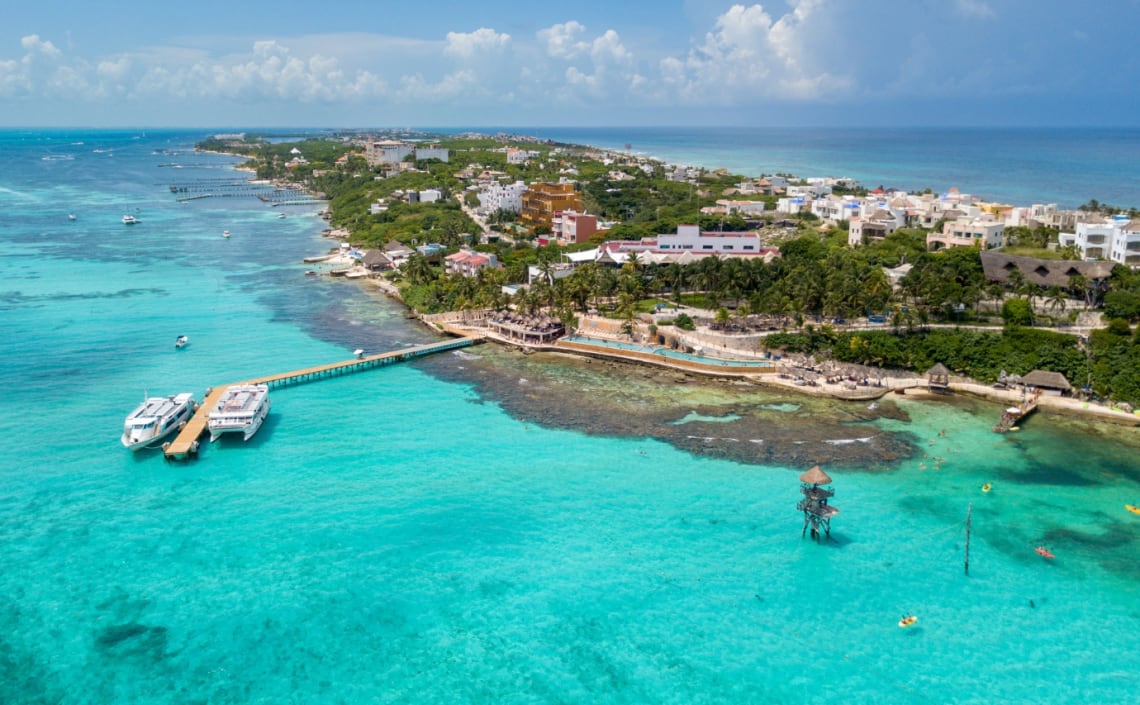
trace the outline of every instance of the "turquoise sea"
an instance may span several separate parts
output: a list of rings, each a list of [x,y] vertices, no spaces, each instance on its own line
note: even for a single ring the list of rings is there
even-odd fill
[[[1140,519],[1123,508],[1140,502],[1140,464],[1132,431],[1087,429],[1043,414],[1010,436],[990,433],[995,407],[898,402],[907,419],[860,423],[858,433],[903,433],[917,450],[877,473],[830,467],[840,513],[826,544],[801,539],[797,476],[807,467],[777,467],[695,456],[646,437],[588,435],[516,418],[462,375],[485,348],[275,391],[268,424],[248,443],[223,438],[194,462],[167,464],[158,452],[127,453],[117,442],[123,418],[145,395],[195,391],[227,382],[432,340],[397,307],[351,282],[305,276],[301,258],[327,248],[314,207],[274,209],[250,197],[176,202],[168,184],[227,176],[236,159],[188,151],[206,133],[146,131],[0,131],[0,355],[0,434],[0,703],[679,703],[1127,703],[1140,687]],[[970,576],[963,576],[965,516],[972,504]],[[895,625],[904,613],[920,618],[910,630]],[[1048,562],[1033,552],[1041,544],[1057,556]],[[142,222],[123,226],[128,211]]]
[[[942,194],[953,188],[992,200],[1017,205],[1057,203],[1061,208],[1075,208],[1093,199],[1119,207],[1140,208],[1140,193],[1136,180],[1136,165],[1140,160],[1140,128],[936,128],[902,127],[862,128],[658,127],[646,128],[612,127],[574,128],[530,128],[503,128],[508,133],[537,135],[545,139],[628,151],[676,164],[728,169],[732,173],[751,175],[790,173],[803,177],[818,176],[852,177],[869,188],[880,186],[915,191],[929,189]]]

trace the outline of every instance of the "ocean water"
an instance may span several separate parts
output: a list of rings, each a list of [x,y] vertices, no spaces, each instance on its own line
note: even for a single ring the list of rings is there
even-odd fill
[[[313,208],[272,209],[251,198],[176,202],[167,184],[225,176],[236,160],[186,151],[202,134],[190,132],[7,132],[0,132],[0,355],[0,434],[0,703],[30,703],[1125,703],[1140,689],[1140,517],[1124,512],[1124,503],[1140,504],[1140,471],[1132,431],[1098,431],[1042,414],[1005,437],[990,433],[993,406],[900,403],[909,420],[877,420],[872,432],[907,434],[918,451],[886,472],[834,471],[834,540],[818,545],[800,536],[797,467],[776,467],[697,457],[646,438],[586,435],[513,418],[473,385],[439,379],[432,368],[470,365],[480,349],[275,391],[269,421],[248,444],[224,438],[191,463],[166,463],[158,452],[127,453],[117,443],[123,417],[145,394],[193,391],[230,381],[432,340],[395,306],[349,282],[305,276],[301,258],[326,249]],[[963,575],[965,517],[972,505],[970,576]],[[786,396],[773,396],[771,408],[798,413]],[[895,626],[904,613],[920,618],[910,630]],[[1052,562],[1033,553],[1038,544],[1054,551]],[[139,216],[138,226],[120,224],[125,211]],[[192,339],[182,351],[172,346],[179,333]]]
[[[1119,207],[1140,208],[1140,189],[1137,185],[1135,166],[1140,159],[1140,130],[1133,128],[1108,129],[1062,128],[735,128],[724,127],[592,128],[543,128],[506,128],[509,133],[538,135],[545,139],[591,145],[646,155],[671,163],[716,168],[744,175],[791,173],[802,177],[817,176],[852,177],[868,188],[880,186],[916,191],[930,189],[942,194],[952,188],[1015,206],[1054,202],[1063,208],[1075,208],[1093,199]]]

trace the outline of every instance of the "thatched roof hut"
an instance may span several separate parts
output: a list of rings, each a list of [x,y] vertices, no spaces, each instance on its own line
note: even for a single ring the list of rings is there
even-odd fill
[[[1055,390],[1061,392],[1071,392],[1072,386],[1062,374],[1056,372],[1040,370],[1035,370],[1021,377],[1020,384],[1027,386],[1031,386],[1046,390]]]
[[[1070,277],[1080,275],[1090,282],[1097,282],[1107,279],[1116,263],[1108,260],[1092,262],[1068,260],[1051,260],[1006,254],[998,251],[983,251],[980,255],[987,281],[1005,283],[1013,270],[1019,270],[1025,281],[1045,287],[1057,286],[1063,288],[1068,288]]]
[[[941,363],[937,363],[928,370],[925,374],[927,378],[929,386],[933,388],[948,388],[950,379],[950,371]]]
[[[818,464],[801,475],[799,479],[803,484],[820,485],[830,484],[833,480],[823,471]]]

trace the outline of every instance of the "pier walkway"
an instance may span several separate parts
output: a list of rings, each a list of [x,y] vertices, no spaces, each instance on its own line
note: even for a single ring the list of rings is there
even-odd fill
[[[1003,412],[999,420],[992,430],[998,433],[1004,433],[1012,429],[1024,418],[1037,409],[1042,392],[1039,390],[1015,406],[1009,406]]]
[[[466,335],[462,337],[431,344],[406,348],[370,356],[259,377],[214,387],[210,389],[194,416],[186,424],[174,440],[162,446],[167,460],[182,460],[197,455],[200,438],[206,430],[209,414],[215,407],[228,387],[238,384],[265,384],[271,388],[292,385],[357,372],[469,346],[482,340],[481,336]]]

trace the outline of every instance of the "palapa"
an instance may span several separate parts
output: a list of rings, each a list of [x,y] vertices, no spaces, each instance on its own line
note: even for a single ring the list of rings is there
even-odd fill
[[[1038,387],[1048,389],[1055,389],[1065,391],[1069,391],[1073,388],[1068,381],[1061,373],[1041,370],[1034,370],[1021,378],[1019,382],[1023,385]]]
[[[830,484],[833,480],[823,471],[818,464],[801,475],[799,479],[803,484],[820,485]]]

